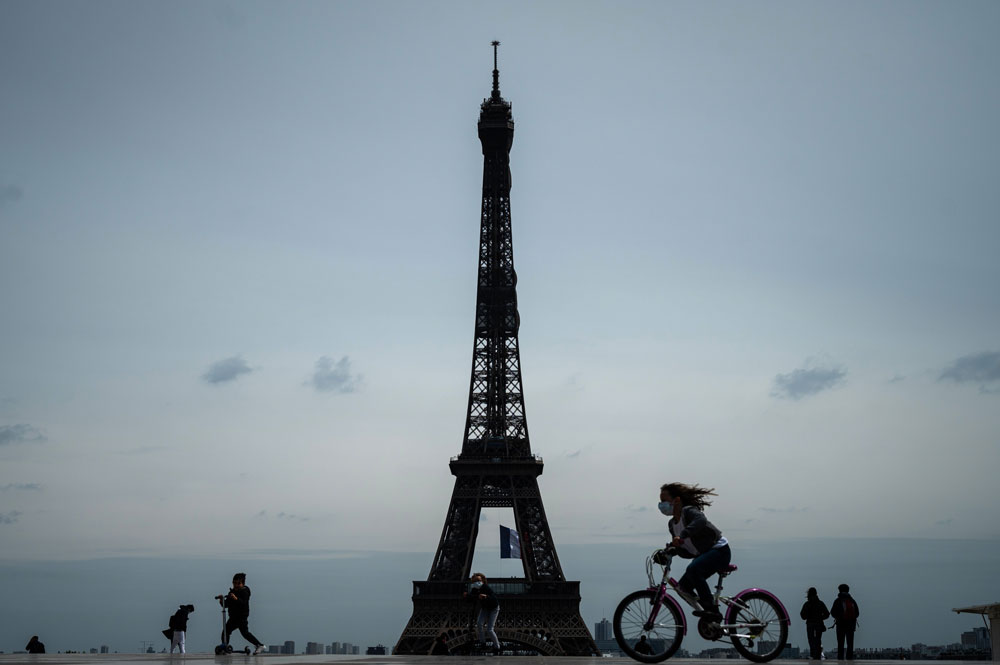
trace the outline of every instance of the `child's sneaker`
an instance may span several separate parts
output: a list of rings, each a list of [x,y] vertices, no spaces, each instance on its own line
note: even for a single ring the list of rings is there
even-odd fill
[[[265,645],[260,645],[254,648],[253,655],[261,654],[266,652],[267,648]]]

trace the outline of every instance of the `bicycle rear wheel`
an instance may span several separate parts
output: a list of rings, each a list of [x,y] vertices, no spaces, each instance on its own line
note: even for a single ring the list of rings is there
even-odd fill
[[[679,610],[671,602],[661,602],[657,608],[652,605],[657,593],[652,590],[640,590],[630,594],[621,601],[615,611],[613,621],[613,630],[617,643],[624,653],[635,660],[646,663],[656,663],[670,658],[680,646],[684,632],[684,622]],[[656,617],[651,616],[656,609]]]
[[[767,662],[780,655],[786,645],[789,619],[782,606],[772,595],[757,590],[742,593],[733,598],[725,619],[726,629],[735,648],[741,655],[751,661],[760,663]]]

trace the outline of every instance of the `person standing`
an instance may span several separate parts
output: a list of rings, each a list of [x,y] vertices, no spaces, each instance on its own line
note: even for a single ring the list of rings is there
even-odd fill
[[[807,599],[800,612],[800,616],[806,623],[806,629],[810,652],[810,658],[819,661],[822,657],[822,634],[826,629],[824,622],[830,615],[828,608],[818,597],[818,593],[816,587],[810,587],[807,591]]]
[[[180,605],[178,610],[170,617],[168,625],[172,632],[171,639],[170,653],[174,653],[174,648],[177,647],[180,654],[186,654],[186,628],[189,614],[194,611],[194,607],[191,603],[186,605]]]
[[[492,643],[496,652],[500,654],[500,644],[494,629],[499,612],[499,602],[492,589],[488,586],[486,576],[481,573],[474,573],[471,579],[471,586],[470,591],[462,593],[468,600],[477,603],[479,610],[475,625],[476,629],[477,639],[480,643],[485,643],[488,636]]]
[[[39,641],[38,636],[36,635],[31,637],[25,648],[26,652],[30,654],[45,654],[45,647],[43,643]]]
[[[845,660],[845,654],[847,660],[854,660],[854,634],[856,630],[860,613],[859,606],[850,593],[850,587],[846,584],[840,584],[838,588],[839,593],[832,606],[830,614],[835,619],[836,635],[838,650],[838,660]],[[845,641],[846,643],[846,654],[845,653]]]
[[[665,515],[670,517],[668,528],[671,539],[668,544],[676,549],[679,556],[692,560],[679,582],[680,589],[691,596],[696,594],[702,608],[691,612],[696,616],[715,621],[722,621],[722,615],[717,606],[707,580],[731,562],[731,551],[728,541],[717,527],[707,520],[702,510],[711,505],[710,496],[716,496],[714,490],[681,483],[669,483],[661,486],[658,508]]]
[[[243,637],[255,647],[253,654],[261,653],[265,648],[262,642],[251,633],[248,626],[250,589],[245,583],[246,577],[245,573],[237,573],[233,576],[232,587],[226,596],[215,596],[229,611],[229,617],[225,626],[226,643],[229,643],[231,634],[238,629]]]

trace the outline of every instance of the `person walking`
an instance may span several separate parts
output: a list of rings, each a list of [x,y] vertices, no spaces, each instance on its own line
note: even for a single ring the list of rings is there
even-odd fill
[[[845,583],[838,586],[838,596],[833,603],[830,613],[835,620],[836,636],[838,648],[838,660],[854,660],[854,634],[856,630],[860,613],[859,606],[851,595],[849,586]]]
[[[488,636],[496,653],[500,654],[500,644],[494,628],[499,612],[499,602],[493,591],[488,585],[485,575],[477,572],[471,578],[471,590],[462,594],[468,600],[476,603],[479,609],[475,624],[477,639],[480,644],[485,644]]]
[[[238,629],[242,636],[255,647],[253,654],[259,654],[265,649],[264,644],[250,632],[248,626],[250,589],[246,584],[246,573],[237,573],[233,576],[232,587],[227,595],[215,597],[229,610],[229,617],[225,626],[226,643],[229,643],[231,634]]]
[[[826,629],[824,622],[830,615],[828,608],[818,597],[818,593],[816,587],[810,587],[807,591],[806,600],[800,612],[800,616],[806,623],[807,638],[810,650],[810,658],[814,660],[820,660],[823,654],[822,649],[822,634]]]
[[[28,654],[42,654],[46,653],[44,644],[39,639],[37,635],[31,637],[25,648]]]
[[[174,653],[174,648],[177,647],[180,654],[186,654],[186,629],[189,614],[194,611],[194,607],[191,603],[186,605],[180,605],[178,610],[170,617],[168,625],[172,632],[171,639],[170,653]]]

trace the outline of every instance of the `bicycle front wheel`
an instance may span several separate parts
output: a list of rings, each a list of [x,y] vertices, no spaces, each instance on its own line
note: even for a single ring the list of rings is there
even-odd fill
[[[656,592],[652,590],[640,590],[630,594],[621,601],[615,611],[613,621],[613,630],[617,643],[624,653],[635,660],[645,663],[656,663],[670,658],[680,646],[684,632],[684,622],[679,610],[671,603],[666,601],[654,606]]]
[[[741,655],[751,661],[761,663],[770,661],[779,655],[786,645],[789,619],[780,603],[771,594],[758,591],[748,591],[733,598],[727,612],[726,621],[726,629],[735,648]]]

